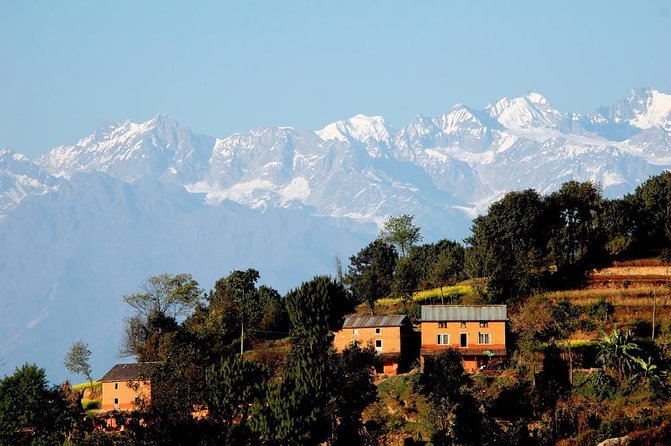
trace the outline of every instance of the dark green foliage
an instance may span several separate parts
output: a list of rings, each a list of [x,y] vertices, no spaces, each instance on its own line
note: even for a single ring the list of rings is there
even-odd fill
[[[649,246],[657,247],[662,246],[671,246],[671,172],[665,171],[659,175],[652,177],[636,189],[635,194],[635,198],[639,213],[637,217],[638,224],[637,233],[638,238],[646,241]]]
[[[207,387],[206,398],[210,418],[221,425],[229,438],[235,438],[238,444],[254,442],[258,443],[258,439],[253,440],[251,432],[247,426],[250,410],[254,404],[258,404],[265,399],[266,383],[269,378],[267,371],[261,366],[255,363],[243,360],[240,355],[225,357],[217,364],[211,366],[207,369],[205,378]]]
[[[44,370],[34,365],[25,364],[15,370],[14,374],[7,376],[0,381],[0,445],[58,445],[62,443],[75,427],[78,418],[82,416],[81,411],[65,398],[59,389],[48,387]]]
[[[270,388],[268,395],[267,405],[255,415],[252,428],[271,444],[292,445],[317,444],[325,440],[329,434],[329,415],[326,409],[330,394],[331,378],[329,360],[332,336],[329,329],[331,321],[336,318],[333,313],[334,303],[343,301],[347,293],[342,286],[329,277],[321,276],[303,284],[286,296],[286,304],[291,326],[292,350],[281,381]]]
[[[345,349],[342,353],[334,354],[331,359],[331,373],[333,377],[329,405],[332,430],[330,444],[335,445],[350,445],[362,443],[361,432],[362,425],[361,416],[363,410],[377,399],[376,387],[373,383],[374,377],[374,369],[379,359],[373,347],[361,348],[357,345],[353,345]]]
[[[418,390],[427,397],[432,404],[437,420],[436,432],[431,440],[433,444],[453,444],[472,445],[483,444],[483,422],[482,415],[478,408],[478,403],[468,389],[472,382],[470,376],[464,371],[461,355],[456,349],[449,349],[439,355],[425,358],[424,368],[418,381]]]
[[[413,294],[417,289],[420,271],[409,257],[403,257],[398,260],[392,284],[392,293],[396,296],[400,297],[405,304],[411,299]]]
[[[594,259],[599,252],[593,248],[599,234],[599,213],[602,200],[601,193],[593,183],[570,181],[563,184],[560,190],[550,195],[547,200],[550,219],[552,225],[551,252],[554,264],[559,272],[570,270],[580,262],[584,263]]]
[[[540,287],[542,274],[548,269],[546,254],[546,248],[548,241],[548,236],[545,206],[539,194],[531,189],[520,192],[510,192],[499,201],[490,206],[488,214],[475,219],[472,229],[472,236],[466,240],[470,246],[466,256],[466,267],[470,277],[487,277],[487,294],[491,302],[496,303],[507,302],[529,294]]]
[[[560,351],[555,344],[550,344],[544,352],[543,357],[542,368],[540,372],[536,373],[535,380],[536,388],[534,405],[538,411],[550,410],[554,408],[558,399],[567,395],[570,390],[571,386],[569,378],[569,368],[565,361],[560,357]]]
[[[380,240],[375,240],[354,256],[350,257],[350,263],[345,281],[353,293],[355,299],[359,302],[368,304],[373,312],[376,300],[390,295],[398,255],[392,246]]]

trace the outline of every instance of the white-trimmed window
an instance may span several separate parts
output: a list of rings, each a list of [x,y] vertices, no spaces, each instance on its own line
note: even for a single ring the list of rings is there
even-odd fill
[[[354,335],[358,335],[359,334],[359,330],[357,329],[353,329],[352,332]]]
[[[437,335],[436,343],[439,345],[449,345],[449,334],[437,334]]]
[[[448,323],[446,322],[438,322],[438,328],[448,328]]]
[[[491,333],[478,333],[478,344],[490,344],[492,343],[491,338]]]
[[[114,384],[114,388],[116,391],[119,387],[119,384],[120,383],[116,382]]]
[[[380,339],[376,339],[375,342],[375,349],[377,350],[381,350],[382,348],[382,340]]]
[[[380,327],[376,327],[375,330],[375,334],[381,334],[381,329]]]
[[[488,322],[486,321],[481,321],[479,324],[480,328],[488,328]]]

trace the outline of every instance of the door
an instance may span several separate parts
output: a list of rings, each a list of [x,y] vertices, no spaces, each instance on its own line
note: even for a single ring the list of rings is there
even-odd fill
[[[468,346],[467,337],[467,333],[461,333],[460,336],[460,347],[466,347]]]

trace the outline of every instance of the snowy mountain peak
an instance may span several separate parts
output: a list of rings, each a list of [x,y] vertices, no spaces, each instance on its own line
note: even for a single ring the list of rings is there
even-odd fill
[[[495,119],[505,127],[512,130],[523,130],[535,128],[546,128],[555,129],[564,124],[565,118],[560,112],[552,108],[548,100],[543,96],[537,93],[531,92],[524,96],[512,99],[505,97],[499,100],[495,103],[487,106],[486,110],[491,117]]]
[[[169,182],[183,183],[191,181],[202,173],[206,165],[211,149],[213,138],[195,135],[168,116],[159,113],[147,122],[135,123],[128,120],[114,124],[104,124],[91,134],[78,141],[75,145],[56,147],[38,159],[37,163],[54,175],[68,177],[77,172],[100,171],[127,181],[133,181],[146,176],[159,177]]]
[[[632,105],[633,116],[629,121],[631,125],[643,129],[647,129],[656,126],[662,126],[671,130],[671,95],[665,94],[650,88],[632,92],[627,101]]]
[[[374,144],[382,142],[388,142],[390,138],[390,133],[382,116],[367,116],[362,114],[358,114],[348,119],[332,123],[315,132],[319,137],[326,141],[333,140],[344,141],[357,141],[366,144]]]

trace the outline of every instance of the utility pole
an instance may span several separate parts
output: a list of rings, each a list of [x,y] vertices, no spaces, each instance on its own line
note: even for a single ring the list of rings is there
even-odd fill
[[[244,318],[241,322],[241,338],[240,353],[241,357],[243,355],[244,347]]]

